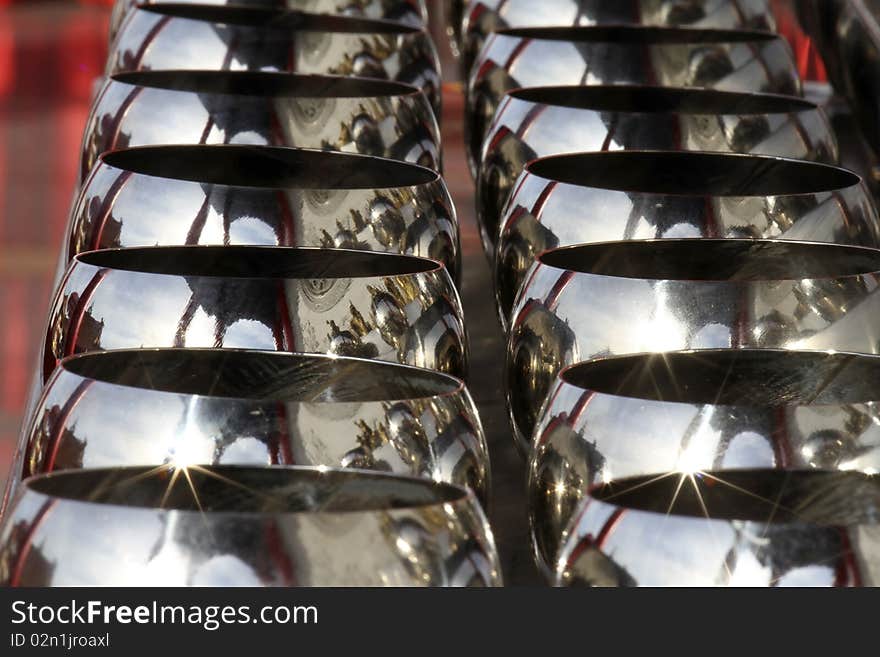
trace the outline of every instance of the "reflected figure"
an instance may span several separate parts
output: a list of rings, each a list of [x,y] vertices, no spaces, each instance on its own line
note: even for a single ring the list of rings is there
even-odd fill
[[[31,478],[25,482],[0,527],[0,584],[7,586],[420,586],[501,586],[498,557],[487,520],[472,493],[447,484],[366,472],[304,468],[191,467],[183,468],[133,468],[81,470]]]

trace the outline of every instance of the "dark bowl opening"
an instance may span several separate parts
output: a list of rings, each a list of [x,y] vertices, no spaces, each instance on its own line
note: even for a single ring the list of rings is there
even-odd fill
[[[243,71],[156,70],[115,73],[110,79],[123,84],[175,91],[267,97],[337,98],[366,98],[392,96],[405,96],[419,93],[418,89],[406,84],[378,79],[320,75],[305,75],[286,73]]]
[[[527,102],[603,112],[642,113],[658,114],[662,113],[740,116],[790,113],[817,110],[816,104],[798,97],[763,93],[747,93],[695,88],[680,88],[627,85],[598,85],[594,86],[555,86],[522,88],[507,92],[511,97]]]
[[[343,190],[354,189],[383,189],[430,184],[440,177],[430,169],[394,160],[353,154],[306,149],[227,145],[207,146],[172,145],[143,147],[113,151],[101,157],[106,164],[137,174],[209,184],[246,187]]]
[[[845,526],[880,523],[880,477],[853,472],[764,470],[730,470],[719,472],[705,472],[690,474],[673,473],[663,476],[653,475],[619,480],[596,487],[591,493],[594,498],[629,509],[673,515],[764,523],[807,523],[825,526]]]
[[[139,5],[139,9],[156,14],[177,18],[263,29],[274,28],[292,31],[307,31],[341,33],[410,34],[420,32],[418,28],[386,20],[378,20],[327,14],[314,14],[295,10],[227,5],[215,5],[172,3]]]
[[[732,239],[660,239],[598,243],[561,248],[543,253],[536,259],[546,266],[587,274],[653,280],[702,281],[771,281],[837,278],[862,275],[880,271],[880,250],[868,248],[831,244],[788,241]]]
[[[187,277],[217,277],[255,279],[289,278],[302,279],[367,278],[411,275],[437,270],[440,265],[434,261],[418,257],[375,252],[338,249],[230,246],[171,246],[116,249],[88,252],[76,256],[75,260],[97,267],[136,272]]]
[[[513,28],[498,30],[499,35],[530,39],[573,42],[607,42],[627,46],[636,45],[731,43],[768,42],[776,40],[778,36],[770,32],[746,30],[704,29],[699,28],[628,25],[590,25],[580,26]]]
[[[582,153],[548,157],[531,162],[526,168],[532,174],[567,184],[626,192],[648,194],[731,197],[751,196],[759,197],[823,193],[857,186],[862,181],[856,174],[838,167],[805,161],[762,156],[715,153],[616,151],[612,152]]]
[[[461,382],[450,376],[429,370],[375,361],[320,356],[232,350],[160,349],[156,350],[124,350],[88,353],[66,359],[62,364],[64,370],[85,378],[118,385],[170,393],[279,402],[362,403],[419,399],[454,394],[462,389]]]
[[[394,509],[415,508],[462,500],[468,493],[457,487],[435,482],[354,471],[323,470],[310,468],[257,468],[224,466],[188,467],[185,476],[175,476],[174,467],[162,468],[139,467],[85,470],[55,473],[30,479],[25,486],[39,493],[67,500],[100,504],[179,511],[251,513],[379,512]]]
[[[764,349],[725,349],[633,355],[604,358],[571,366],[562,372],[561,379],[571,385],[599,393],[652,401],[693,404],[738,405],[769,407],[833,404],[841,405],[862,404],[880,401],[880,356],[858,354]]]

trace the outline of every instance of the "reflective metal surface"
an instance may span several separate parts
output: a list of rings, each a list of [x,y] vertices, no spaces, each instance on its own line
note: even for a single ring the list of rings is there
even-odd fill
[[[164,347],[188,347],[238,348],[300,353],[322,353],[395,362],[438,370],[464,378],[467,371],[467,343],[459,297],[446,270],[434,261],[412,257],[360,251],[278,247],[206,246],[115,249],[76,255],[51,305],[43,359],[44,383],[63,356],[109,349]]]
[[[352,76],[392,80],[417,86],[426,93],[438,115],[440,108],[440,67],[438,55],[429,35],[422,29],[395,22],[252,7],[163,4],[134,9],[120,27],[108,54],[107,75],[125,71],[198,69],[271,71]]]
[[[474,0],[468,4],[462,25],[463,41],[462,48],[466,71],[491,33],[501,29],[512,28],[636,24],[660,26],[688,26],[705,28],[775,30],[776,25],[767,0],[616,0],[612,2],[605,0],[540,0],[540,10],[536,10],[535,0]]]
[[[478,216],[487,246],[492,254],[498,235],[498,224],[512,189],[527,162],[544,156],[587,151],[640,150],[701,151],[752,153],[828,162],[836,162],[838,155],[837,143],[827,118],[819,107],[799,98],[761,94],[744,94],[705,90],[688,90],[630,86],[608,87],[547,87],[513,91],[504,98],[483,149],[477,188]]]
[[[210,464],[217,465],[306,465],[358,468],[414,476],[471,488],[485,505],[488,501],[490,472],[488,452],[479,416],[466,386],[458,379],[429,370],[376,361],[313,355],[296,355],[238,350],[164,349],[97,352],[65,358],[48,382],[33,421],[25,431],[25,448],[13,473],[16,478],[63,470],[100,467]]]
[[[774,238],[880,247],[880,221],[869,191],[859,176],[836,167],[802,161],[750,155],[708,153],[620,151],[556,156],[529,162],[515,186],[501,222],[495,261],[495,285],[501,322],[506,328],[515,296],[537,254],[554,248],[586,243],[636,239],[675,238]]]
[[[427,25],[428,19],[428,12],[425,0],[178,0],[178,4],[221,5],[231,5],[253,7],[284,8],[300,10],[318,14],[335,14],[368,18],[392,20],[415,26]],[[110,19],[110,34],[112,40],[125,18],[138,5],[169,4],[164,0],[116,0]]]
[[[490,586],[502,585],[492,532],[474,495],[451,485],[374,473],[303,468],[194,467],[100,469],[58,473],[32,478],[25,483],[0,529],[0,583],[15,586]]]
[[[880,318],[880,250],[809,242],[757,240],[663,239],[600,243],[559,249],[541,254],[529,271],[514,308],[509,337],[506,375],[509,411],[518,445],[527,452],[541,407],[559,371],[565,366],[600,356],[691,349],[756,347],[877,353],[880,349],[880,333],[875,329]]]
[[[472,163],[476,162],[493,117],[505,93],[516,88],[552,85],[643,84],[667,87],[708,87],[732,91],[800,94],[801,86],[793,56],[786,42],[775,34],[760,32],[638,26],[587,26],[563,28],[518,28],[498,31],[491,36],[475,60],[468,83],[465,129]]]
[[[880,585],[880,477],[838,472],[791,472],[750,470],[658,475],[615,481],[596,489],[580,509],[571,535],[558,560],[556,583],[563,586],[644,586],[855,587]]]
[[[143,71],[112,76],[103,84],[87,121],[83,139],[81,178],[83,182],[102,152],[141,145],[180,144],[239,144],[307,147],[358,153],[408,161],[438,170],[440,163],[440,131],[427,99],[413,87],[385,81],[324,76],[298,76],[274,73],[190,71],[184,72]]]
[[[469,0],[443,0],[444,8],[444,15],[447,25],[447,32],[450,37],[450,44],[451,50],[454,55],[458,55],[461,53],[462,39],[462,27],[464,18],[470,3]]]
[[[215,245],[244,244],[359,249],[421,256],[441,261],[458,282],[460,275],[460,244],[456,214],[445,183],[435,171],[407,163],[353,154],[301,149],[219,145],[145,147],[115,151],[104,155],[88,178],[73,209],[62,259],[65,267],[72,257],[85,251],[134,246]]]
[[[752,468],[793,470],[814,469],[880,473],[880,357],[839,353],[738,349],[636,355],[604,358],[563,369],[550,393],[535,431],[535,443],[530,455],[529,506],[535,551],[541,563],[554,564],[558,546],[566,541],[565,530],[579,504],[593,486],[618,479],[664,472],[723,471]]]

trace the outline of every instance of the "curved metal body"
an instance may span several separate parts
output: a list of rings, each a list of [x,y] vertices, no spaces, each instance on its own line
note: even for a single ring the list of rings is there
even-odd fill
[[[418,27],[428,24],[428,12],[425,0],[177,0],[177,4],[212,5],[216,6],[229,5],[256,7],[294,9],[319,14],[334,14],[366,18],[391,20]],[[114,38],[124,20],[137,5],[168,4],[165,0],[116,0],[111,14],[110,25],[110,38]]]
[[[46,381],[62,357],[79,353],[125,348],[194,347],[237,348],[298,353],[321,353],[388,361],[434,369],[463,378],[467,370],[467,343],[460,301],[451,278],[439,263],[419,258],[361,251],[276,247],[159,247],[106,250],[77,255],[68,269],[51,305],[43,362],[42,381]]]
[[[413,87],[384,81],[323,76],[292,76],[288,74],[237,72],[175,72],[147,71],[112,76],[103,84],[87,120],[83,140],[80,182],[84,182],[100,155],[108,151],[137,146],[175,144],[234,144],[305,147],[351,152],[408,161],[438,170],[440,166],[440,130],[427,99]]]
[[[594,491],[581,508],[557,564],[556,583],[561,586],[631,586],[874,587],[880,585],[880,487],[878,478],[854,473],[828,472],[789,472],[751,470],[716,473],[656,475],[612,482]]]
[[[439,117],[441,95],[439,57],[429,35],[422,29],[394,22],[249,7],[157,4],[135,9],[124,22],[110,47],[105,74],[144,70],[247,70],[354,76],[398,81],[418,87],[427,95]]]
[[[747,469],[811,470],[880,472],[880,393],[874,384],[880,377],[880,356],[837,353],[742,349],[738,350],[706,350],[603,358],[565,368],[553,386],[536,428],[529,468],[529,507],[533,542],[539,562],[554,565],[558,548],[568,540],[565,531],[581,502],[594,486],[617,479],[650,475],[659,472],[725,471]]]
[[[491,254],[498,239],[498,225],[516,181],[529,161],[545,156],[590,151],[641,150],[700,151],[750,153],[835,163],[838,157],[837,142],[827,118],[819,107],[802,99],[762,94],[734,94],[712,90],[689,90],[622,86],[618,87],[553,87],[519,90],[507,95],[499,110],[483,148],[477,185],[477,214],[488,250]]]
[[[421,586],[501,586],[500,567],[488,522],[473,494],[456,486],[375,473],[305,468],[244,468],[220,467],[98,469],[42,475],[25,481],[0,530],[0,581],[7,586]]]
[[[488,502],[490,479],[489,454],[476,406],[462,381],[437,372],[383,362],[314,355],[296,355],[238,350],[163,349],[155,350],[122,350],[84,354],[64,360],[49,380],[32,421],[25,432],[23,450],[11,476],[15,479],[57,471],[101,467],[215,465],[299,465],[356,468],[420,477],[471,488],[485,506]]]
[[[587,26],[568,28],[523,28],[497,31],[489,38],[473,64],[468,86],[465,120],[465,136],[473,172],[490,125],[505,94],[513,89],[549,85],[594,85],[611,84],[650,85],[669,87],[709,87],[728,91],[777,93],[799,95],[801,87],[796,65],[787,43],[780,37],[764,32],[713,30],[640,26]]]
[[[352,154],[300,149],[217,145],[213,146],[160,146],[119,150],[103,155],[84,185],[73,209],[62,259],[65,267],[74,256],[85,251],[137,246],[222,245],[230,244],[361,249],[427,257],[442,262],[458,283],[460,279],[460,241],[455,209],[444,181],[435,171],[407,163]]]
[[[529,162],[516,185],[502,217],[494,266],[496,297],[502,323],[506,329],[514,299],[535,256],[547,250],[584,243],[654,238],[774,238],[880,247],[880,218],[865,183],[856,175],[839,168],[816,163],[751,155],[708,153],[619,151],[556,156]]]
[[[462,52],[466,70],[470,70],[470,66],[491,33],[502,29],[539,27],[634,24],[658,26],[683,26],[728,29],[747,29],[775,31],[776,25],[767,0],[617,0],[611,3],[604,0],[541,0],[540,10],[536,10],[534,0],[475,0],[468,4],[461,29],[463,36]]]
[[[875,327],[880,317],[880,250],[807,242],[756,240],[665,239],[600,243],[559,249],[542,254],[529,271],[512,314],[507,355],[507,392],[515,438],[524,452],[529,450],[540,410],[560,370],[568,365],[602,356],[678,350],[753,347],[878,353],[880,345]]]

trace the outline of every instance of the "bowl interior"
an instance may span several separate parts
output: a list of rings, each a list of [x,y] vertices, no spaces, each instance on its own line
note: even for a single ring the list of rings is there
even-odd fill
[[[456,393],[462,387],[458,380],[438,372],[377,361],[252,351],[160,349],[156,350],[124,350],[88,353],[68,359],[62,365],[65,370],[81,377],[140,389],[199,396],[259,400],[265,402],[325,402],[358,403],[419,399]]]
[[[183,511],[259,513],[371,512],[421,507],[458,501],[467,495],[461,488],[430,481],[387,476],[358,471],[346,471],[306,468],[286,468],[206,467],[198,466],[178,470],[172,467],[99,469],[61,472],[29,479],[26,485],[36,492],[62,499],[99,504]]]

